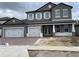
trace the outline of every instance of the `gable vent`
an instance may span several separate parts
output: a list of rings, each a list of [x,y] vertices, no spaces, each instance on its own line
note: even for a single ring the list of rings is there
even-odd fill
[[[52,8],[52,7],[49,3],[48,8]]]
[[[15,20],[12,21],[15,22]]]

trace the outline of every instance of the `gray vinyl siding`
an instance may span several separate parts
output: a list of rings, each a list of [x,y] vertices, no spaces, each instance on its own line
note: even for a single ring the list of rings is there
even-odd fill
[[[37,20],[36,17],[36,15],[35,14],[39,12],[43,13],[42,14],[42,19],[39,20],[41,21],[42,20],[46,20],[48,19],[44,19],[44,12],[50,12],[51,14],[51,15],[50,19],[47,20],[58,19],[72,19],[72,8],[68,7],[69,6],[60,5],[59,6],[52,8],[52,12],[51,10],[42,11],[30,12],[26,14],[28,15],[29,13],[33,13],[34,15],[34,19],[32,20]],[[60,18],[55,18],[55,11],[56,9],[60,9]],[[63,17],[63,9],[68,9],[68,17]],[[28,17],[27,15],[27,20],[28,18]]]
[[[62,5],[60,5],[52,9],[52,19],[72,19],[72,13],[70,12],[72,12],[70,7]],[[56,9],[60,9],[60,18],[55,18],[55,11]],[[68,17],[63,17],[63,9],[68,9]]]

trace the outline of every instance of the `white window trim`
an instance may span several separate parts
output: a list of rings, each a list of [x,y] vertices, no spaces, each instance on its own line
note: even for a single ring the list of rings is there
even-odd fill
[[[28,20],[33,20],[34,18],[34,14],[33,13],[29,13],[28,15]],[[32,14],[32,18],[31,19],[29,15]]]
[[[50,19],[51,15],[50,12],[44,12],[44,19],[49,19]],[[46,18],[46,13],[50,14],[49,15],[49,16],[50,17]]]
[[[68,14],[68,9],[64,9],[63,8],[63,12],[64,14],[64,10],[67,11]],[[63,17],[68,17],[68,15],[65,15],[63,14]]]
[[[55,12],[55,18],[60,18],[61,16],[62,15],[56,16],[56,12],[59,10],[60,12],[60,9],[56,9]]]
[[[42,18],[42,13],[40,12],[36,13],[35,16],[36,20],[41,20]],[[38,13],[40,17],[39,19],[38,17]]]

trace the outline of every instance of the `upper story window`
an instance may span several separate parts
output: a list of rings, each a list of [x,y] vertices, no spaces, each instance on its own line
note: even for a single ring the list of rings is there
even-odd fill
[[[60,18],[60,9],[56,9],[55,12],[55,18]]]
[[[35,19],[34,18],[34,14],[33,13],[29,13],[28,15],[28,19],[31,20]]]
[[[44,12],[44,19],[50,19],[51,15],[50,16],[50,12]]]
[[[38,20],[42,19],[42,13],[38,12],[40,13],[36,13],[36,15],[35,15],[37,20]]]
[[[63,9],[63,17],[68,17],[68,9]]]

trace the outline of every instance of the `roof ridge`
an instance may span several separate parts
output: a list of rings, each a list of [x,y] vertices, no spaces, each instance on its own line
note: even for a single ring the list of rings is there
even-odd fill
[[[43,7],[48,4],[50,4],[57,5],[55,3],[49,2],[47,3],[35,10],[33,12],[35,12],[42,8]],[[32,11],[28,11],[28,12],[32,12]],[[27,12],[26,12],[26,13],[27,13]]]
[[[73,7],[65,3],[64,3],[60,2],[62,3],[57,4],[57,6],[61,4],[68,6],[72,8],[73,8]]]

